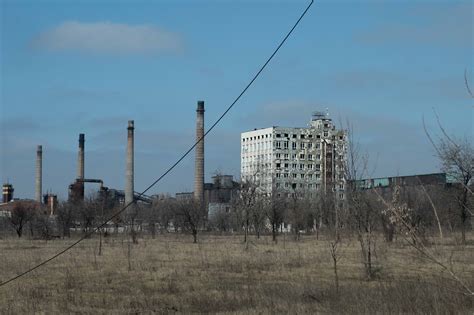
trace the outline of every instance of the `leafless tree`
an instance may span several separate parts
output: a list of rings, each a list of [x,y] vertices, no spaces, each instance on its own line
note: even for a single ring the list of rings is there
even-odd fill
[[[344,162],[344,168],[346,184],[346,211],[350,226],[356,231],[361,250],[362,257],[365,273],[368,279],[374,278],[375,273],[374,262],[376,222],[379,218],[379,210],[375,199],[368,190],[364,190],[361,186],[362,180],[364,176],[368,176],[368,155],[360,151],[360,147],[355,138],[353,128],[348,122],[346,134],[348,140],[347,144],[346,159]]]
[[[259,195],[258,188],[258,184],[255,180],[251,179],[243,179],[240,186],[240,191],[237,197],[234,202],[234,207],[235,217],[240,221],[241,225],[244,229],[244,242],[246,245],[248,241],[248,237],[251,225],[251,215],[253,210],[257,205]]]
[[[22,234],[23,234],[23,230],[26,224],[31,222],[36,215],[38,214],[39,210],[39,205],[35,203],[31,202],[25,202],[19,201],[13,203],[12,209],[11,211],[10,222],[16,232],[18,237],[21,238]]]
[[[470,227],[470,220],[472,213],[470,206],[470,197],[471,193],[469,187],[471,185],[474,174],[474,147],[471,141],[466,138],[458,138],[448,134],[441,123],[439,118],[436,114],[438,126],[441,134],[435,139],[427,129],[423,118],[423,123],[426,135],[434,148],[438,159],[440,160],[442,170],[454,181],[457,186],[457,191],[456,200],[458,204],[458,211],[460,220],[462,243],[466,244],[466,232]]]
[[[382,201],[385,207],[385,211],[391,220],[395,222],[397,226],[401,231],[400,235],[406,240],[408,244],[418,251],[422,256],[440,267],[442,271],[446,273],[463,288],[466,295],[473,296],[474,298],[474,292],[463,279],[458,276],[451,264],[447,263],[426,246],[422,234],[421,237],[419,231],[413,223],[413,216],[412,215],[413,209],[409,207],[407,203],[403,202],[400,196],[400,187],[396,187],[391,201],[387,201],[379,194],[378,196],[380,201]]]
[[[198,231],[203,228],[204,223],[207,217],[207,211],[200,202],[192,198],[188,198],[190,199],[178,200],[174,203],[175,218],[173,223],[179,226],[184,230],[191,231],[193,238],[193,242],[197,244],[197,239]]]
[[[339,284],[338,267],[338,263],[340,260],[342,256],[341,255],[340,246],[341,248],[341,240],[336,238],[334,241],[330,241],[329,244],[329,249],[330,253],[333,263],[334,279],[335,283],[336,293],[340,292],[339,291]]]
[[[271,196],[266,196],[264,206],[266,217],[271,227],[272,234],[272,238],[273,242],[277,243],[278,228],[283,224],[286,213],[287,205],[287,199],[282,197],[278,197],[276,194]]]
[[[57,211],[57,222],[61,231],[62,236],[65,237],[70,237],[70,229],[73,225],[74,221],[74,215],[76,212],[75,204],[67,202],[63,202],[59,204]]]

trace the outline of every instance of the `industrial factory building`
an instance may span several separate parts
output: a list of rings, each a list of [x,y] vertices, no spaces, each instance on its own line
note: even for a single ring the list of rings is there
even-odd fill
[[[343,130],[337,130],[328,114],[320,112],[315,112],[308,127],[281,127],[275,126],[241,133],[241,175],[242,181],[253,182],[259,187],[262,193],[273,194],[280,196],[291,196],[295,194],[305,194],[312,196],[319,192],[334,192],[339,200],[344,199],[344,188],[345,184],[343,167],[346,149],[346,136]]]

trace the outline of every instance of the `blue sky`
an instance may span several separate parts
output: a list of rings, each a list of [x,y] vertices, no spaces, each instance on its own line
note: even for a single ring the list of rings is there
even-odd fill
[[[43,189],[52,191],[65,199],[68,185],[75,178],[77,138],[80,131],[86,134],[86,177],[103,179],[106,186],[122,189],[124,185],[126,128],[127,120],[134,119],[136,128],[136,190],[142,190],[179,157],[194,140],[196,100],[206,101],[206,125],[210,126],[243,88],[307,5],[305,1],[8,1],[1,2],[0,109],[0,181],[14,184],[16,197],[32,198],[34,194],[34,169],[36,144],[43,144]],[[437,133],[435,110],[448,131],[459,137],[473,137],[473,106],[464,86],[464,69],[473,86],[473,2],[467,1],[317,1],[288,42],[248,92],[206,141],[206,180],[218,171],[239,177],[239,134],[247,130],[275,125],[305,126],[312,111],[328,109],[334,120],[351,121],[362,149],[369,153],[373,176],[388,176],[439,171],[439,164],[423,131],[422,120],[424,114],[429,129]],[[193,187],[193,154],[172,173],[155,187],[150,193],[188,191]]]

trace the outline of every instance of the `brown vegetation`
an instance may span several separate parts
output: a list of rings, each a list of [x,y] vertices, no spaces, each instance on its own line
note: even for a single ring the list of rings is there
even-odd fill
[[[401,239],[396,238],[390,243],[384,242],[380,233],[372,239],[379,244],[374,252],[379,268],[376,277],[368,282],[360,262],[360,250],[356,235],[342,235],[337,250],[337,288],[334,282],[334,252],[328,244],[333,237],[302,235],[300,241],[282,234],[279,243],[273,242],[270,235],[255,239],[246,251],[241,236],[217,236],[202,234],[198,244],[193,244],[189,237],[173,233],[167,233],[154,238],[142,237],[135,245],[126,234],[105,238],[101,256],[97,256],[99,243],[98,237],[87,239],[76,248],[31,274],[0,289],[0,313],[18,314],[39,313],[178,313],[372,313],[473,313],[474,299],[466,295],[452,277],[440,271],[435,263],[427,259]],[[73,240],[39,241],[10,237],[0,240],[0,281],[11,277],[57,252]],[[474,244],[458,245],[452,235],[446,235],[440,244],[431,248],[440,259],[449,261],[459,277],[470,287],[474,287]],[[440,240],[427,237],[427,245]]]

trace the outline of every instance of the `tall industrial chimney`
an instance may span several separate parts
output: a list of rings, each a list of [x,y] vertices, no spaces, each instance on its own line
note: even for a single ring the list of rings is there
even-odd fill
[[[35,200],[40,203],[41,203],[42,199],[42,145],[38,145],[37,147],[36,158],[36,166],[35,187]]]
[[[77,179],[84,179],[84,150],[85,136],[82,132],[80,135],[79,133],[79,145],[78,156],[77,175]]]
[[[129,204],[129,203],[133,202],[134,198],[134,121],[129,119],[128,124],[127,150],[126,163],[126,172],[125,195],[125,204]]]
[[[204,134],[204,101],[198,101],[197,104],[196,133],[196,141],[199,141],[195,149],[195,169],[194,192],[194,198],[202,204],[204,201],[204,138],[203,140]]]

